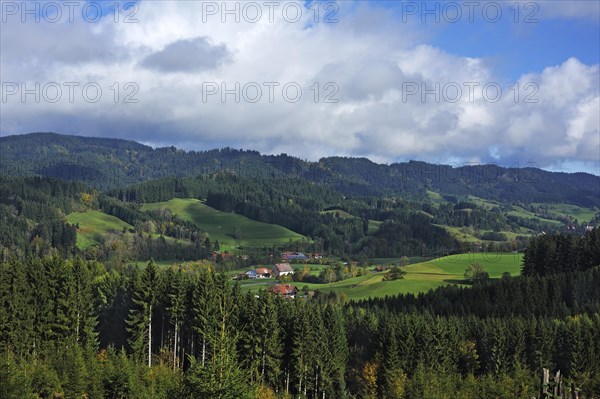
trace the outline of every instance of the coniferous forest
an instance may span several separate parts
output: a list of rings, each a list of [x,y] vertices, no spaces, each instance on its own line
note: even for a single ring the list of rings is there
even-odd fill
[[[474,397],[517,398],[534,397],[539,389],[539,368],[558,370],[577,384],[582,397],[597,397],[600,393],[600,269],[589,266],[599,260],[598,246],[582,252],[582,262],[576,270],[554,272],[550,269],[528,277],[510,277],[469,288],[444,287],[419,296],[407,295],[344,304],[336,294],[322,294],[310,299],[287,300],[264,291],[244,294],[222,274],[214,272],[209,262],[193,262],[181,267],[157,268],[152,261],[144,268],[107,269],[101,262],[55,256],[22,259],[8,258],[1,263],[0,307],[2,366],[2,398],[44,397],[155,398],[251,398],[308,397],[413,398]],[[558,237],[536,239],[536,245],[547,245]],[[598,229],[588,234],[583,240],[598,241]],[[533,248],[525,256],[536,255]]]
[[[397,175],[402,165],[382,166],[363,160],[329,158],[315,164],[284,156],[275,157],[228,149],[203,153],[186,153],[172,148],[155,150],[132,142],[77,138],[41,134],[0,140],[4,154],[0,190],[0,398],[255,398],[259,399],[542,398],[541,370],[560,371],[564,382],[578,398],[600,398],[600,232],[597,212],[583,222],[574,217],[554,213],[559,205],[595,209],[600,203],[596,177],[527,170],[527,177],[545,176],[545,182],[528,182],[504,169],[496,180],[427,180],[413,174]],[[371,259],[468,253],[476,248],[481,251],[524,253],[520,274],[447,284],[426,292],[399,294],[361,300],[347,300],[341,291],[307,292],[290,299],[266,290],[246,290],[227,273],[237,267],[273,263],[273,251],[305,250],[336,260],[368,264]],[[167,210],[145,211],[144,204],[190,197],[220,212],[244,216],[251,220],[281,226],[306,237],[302,240],[232,255],[231,265],[213,256],[221,253],[219,242],[200,225]],[[122,221],[122,229],[99,235],[96,245],[78,246],[83,227],[66,219],[74,212],[92,212]],[[230,166],[241,160],[248,166],[237,171]],[[479,241],[464,242],[460,233]]]

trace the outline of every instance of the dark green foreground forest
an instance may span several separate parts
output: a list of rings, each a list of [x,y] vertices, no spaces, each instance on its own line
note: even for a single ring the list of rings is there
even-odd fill
[[[0,353],[0,397],[5,398],[297,398],[530,398],[538,394],[540,368],[560,369],[568,381],[574,381],[583,398],[600,397],[600,288],[600,230],[596,229],[581,237],[557,235],[537,237],[524,255],[523,276],[482,283],[472,288],[444,287],[419,296],[409,295],[345,304],[333,295],[319,295],[310,299],[285,300],[267,292],[245,294],[222,274],[215,273],[208,262],[189,263],[185,267],[157,268],[151,261],[146,268],[107,269],[101,262],[55,256],[24,259],[10,258],[0,263]],[[560,260],[572,256],[566,264]]]
[[[195,152],[170,147],[154,149],[134,142],[41,133],[0,137],[0,398],[127,398],[334,399],[539,398],[542,368],[561,372],[567,385],[573,383],[581,398],[600,398],[600,177],[587,174],[554,173],[530,167],[486,165],[452,167],[413,161],[382,166],[365,159],[330,157],[312,163],[282,154],[275,156],[229,149]],[[265,291],[246,292],[223,272],[279,263],[283,250],[322,254],[323,261],[359,265],[367,272],[376,259],[430,258],[473,252],[524,252],[521,276],[450,282],[430,292],[348,302],[343,294],[319,292],[289,300]],[[230,243],[228,254],[204,220],[156,206],[171,200],[200,204],[214,214],[221,212],[287,230],[300,240],[244,245],[241,226],[217,226]]]

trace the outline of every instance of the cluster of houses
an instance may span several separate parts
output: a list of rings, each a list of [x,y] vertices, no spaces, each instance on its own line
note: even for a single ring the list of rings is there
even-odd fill
[[[237,279],[263,279],[270,278],[281,279],[282,277],[294,274],[294,270],[288,262],[293,261],[306,261],[312,259],[321,259],[323,258],[321,254],[315,253],[305,254],[301,252],[281,252],[281,259],[286,263],[279,263],[274,265],[271,269],[263,267],[250,270],[235,277]],[[296,286],[288,284],[277,284],[269,287],[267,291],[284,297],[285,298],[296,298],[299,292]]]
[[[275,264],[273,268],[270,270],[267,268],[261,268],[250,270],[243,274],[242,278],[256,279],[267,278],[280,278],[287,275],[292,275],[294,272],[293,268],[287,263],[281,263],[279,264]]]
[[[265,267],[249,270],[245,273],[241,273],[235,278],[240,279],[254,279],[275,278],[280,279],[280,278],[295,273],[289,263],[280,263],[274,265],[272,269],[265,268]],[[289,284],[276,284],[268,288],[267,291],[284,297],[285,298],[295,298],[298,294],[298,288]]]

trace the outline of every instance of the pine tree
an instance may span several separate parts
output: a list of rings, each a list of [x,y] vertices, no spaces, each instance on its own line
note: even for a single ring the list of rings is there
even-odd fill
[[[281,369],[282,343],[280,337],[280,328],[277,317],[276,297],[262,291],[259,300],[250,292],[245,296],[238,324],[241,332],[239,344],[240,350],[240,357],[244,366],[251,371],[251,381],[269,385],[279,388]]]
[[[207,314],[197,316],[202,319],[200,332],[209,344],[210,349],[203,363],[199,362],[193,357],[190,368],[186,374],[184,382],[184,396],[192,398],[200,397],[226,399],[251,399],[253,391],[247,382],[247,372],[239,364],[236,349],[238,334],[232,331],[237,305],[234,301],[225,276],[220,275],[215,278],[214,288],[211,293],[213,297],[214,311],[208,316],[212,319],[207,321]]]
[[[9,351],[4,354],[0,357],[0,398],[7,399],[20,399],[25,398],[31,395],[30,390],[31,386],[30,376],[23,372],[22,368],[17,362],[13,353]]]
[[[150,261],[138,281],[135,283],[133,295],[133,306],[130,310],[129,319],[126,321],[129,326],[128,330],[131,335],[130,340],[130,344],[135,354],[141,359],[145,359],[149,368],[151,366],[152,356],[152,332],[153,314],[156,303],[156,294],[155,290],[157,283],[157,271],[153,261]]]
[[[396,318],[390,315],[387,315],[380,320],[379,339],[379,352],[378,357],[380,360],[381,367],[378,375],[379,379],[378,384],[380,397],[386,399],[400,399],[404,391],[404,384],[407,378],[405,373],[401,368],[401,362],[399,354],[399,347],[396,332]]]
[[[199,347],[196,352],[199,351],[200,365],[204,367],[208,353],[210,342],[208,338],[211,331],[214,327],[214,321],[216,318],[217,306],[215,293],[216,291],[213,274],[205,270],[201,270],[195,283],[192,304],[195,318],[192,321],[194,332],[198,335],[199,341]]]
[[[81,348],[77,345],[70,345],[65,348],[61,357],[62,365],[62,377],[61,379],[66,398],[79,398],[88,396],[88,373]]]
[[[74,294],[76,314],[75,315],[75,333],[76,341],[84,347],[93,351],[98,348],[98,336],[97,327],[98,323],[96,313],[93,289],[92,274],[90,268],[96,266],[94,263],[86,263],[78,257],[73,262],[72,271],[74,278],[75,290]]]
[[[75,296],[75,280],[70,264],[60,258],[55,258],[50,261],[52,276],[52,280],[55,284],[55,298],[53,323],[51,324],[52,336],[52,341],[61,341],[65,340],[76,341],[76,323],[77,315]]]
[[[166,309],[169,314],[171,324],[172,324],[174,332],[173,341],[173,368],[179,367],[179,353],[181,349],[181,328],[184,321],[183,318],[186,311],[187,277],[180,268],[177,273],[173,276],[167,289],[167,305]]]
[[[5,349],[10,348],[18,356],[25,355],[31,348],[31,342],[30,340],[33,336],[34,327],[33,322],[35,309],[31,305],[33,301],[33,292],[32,287],[28,284],[26,272],[26,265],[14,258],[4,262],[0,262],[0,303],[0,349]]]
[[[344,398],[346,395],[346,384],[345,379],[346,365],[348,361],[348,343],[342,313],[339,306],[327,305],[324,311],[323,318],[323,323],[325,327],[325,342],[327,342],[326,352],[324,354],[325,358],[322,375],[323,385],[323,398],[326,392],[328,398]]]

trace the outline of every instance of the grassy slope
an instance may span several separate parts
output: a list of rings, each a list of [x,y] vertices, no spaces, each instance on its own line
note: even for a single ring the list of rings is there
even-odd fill
[[[291,283],[300,288],[306,285],[312,290],[343,292],[348,299],[364,299],[370,297],[383,297],[387,295],[396,295],[402,293],[419,293],[451,283],[460,284],[464,278],[464,272],[470,263],[481,263],[491,278],[499,278],[504,272],[508,272],[512,275],[518,275],[521,267],[522,254],[515,254],[477,253],[475,254],[467,254],[453,255],[411,265],[406,267],[407,274],[404,279],[395,281],[383,282],[383,273],[374,273],[330,284],[317,284]],[[273,283],[273,281],[255,281],[243,283],[246,289],[259,289]]]
[[[579,223],[583,223],[591,221],[595,216],[598,212],[593,209],[589,208],[581,207],[576,205],[566,204],[542,204],[536,203],[533,205],[548,205],[550,213],[560,216],[566,215],[576,219]]]
[[[304,239],[305,237],[281,226],[255,221],[240,215],[219,211],[206,205],[197,199],[181,199],[177,198],[169,201],[142,205],[143,211],[169,208],[175,214],[182,219],[190,221],[206,230],[212,240],[218,240],[220,244],[230,245],[261,246]],[[235,225],[239,227],[242,233],[242,240],[236,240],[232,237]]]
[[[77,233],[77,246],[81,249],[85,249],[93,245],[99,244],[107,234],[114,232],[121,232],[123,227],[132,228],[132,226],[118,218],[104,213],[100,211],[90,210],[82,213],[78,212],[71,213],[67,217],[68,222],[73,224],[78,223],[80,227]]]

